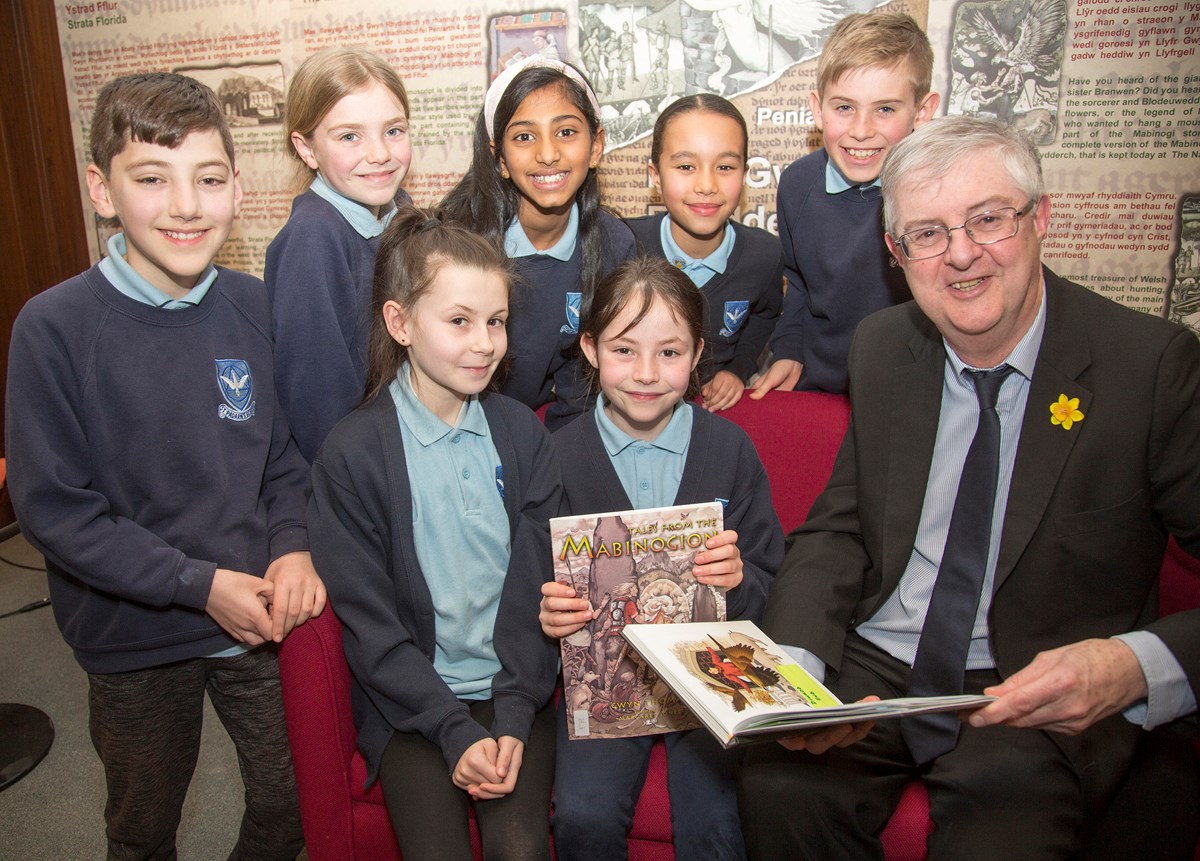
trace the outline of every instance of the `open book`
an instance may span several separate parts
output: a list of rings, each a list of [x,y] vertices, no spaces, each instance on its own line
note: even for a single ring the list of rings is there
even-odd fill
[[[651,623],[649,627],[673,627],[673,623],[726,619],[725,591],[698,583],[691,574],[695,555],[704,549],[705,541],[722,530],[723,512],[720,501],[670,507],[552,518],[550,522],[555,580],[572,586],[578,596],[589,599],[597,617],[561,642],[564,688],[570,739],[630,737],[694,728],[698,725],[687,707],[654,675],[619,634],[630,623]]]
[[[844,704],[750,621],[692,623],[662,626],[639,624],[626,625],[622,634],[643,658],[726,748],[739,744],[801,734],[813,728],[835,724],[868,721],[923,713],[977,709],[995,698],[981,695],[898,698],[876,702]]]

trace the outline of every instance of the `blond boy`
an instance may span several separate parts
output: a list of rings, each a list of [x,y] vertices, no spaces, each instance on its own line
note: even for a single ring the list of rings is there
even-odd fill
[[[756,399],[773,389],[816,390],[839,393],[846,392],[849,343],[859,322],[870,313],[911,298],[902,271],[890,266],[881,223],[882,203],[878,179],[889,149],[936,113],[940,96],[930,91],[933,56],[927,37],[911,17],[901,13],[851,14],[838,24],[824,46],[818,65],[817,91],[810,93],[810,109],[823,138],[824,148],[795,161],[781,176],[777,199],[779,233],[783,248],[787,287],[781,316],[770,343],[774,361],[756,382],[750,396]]]

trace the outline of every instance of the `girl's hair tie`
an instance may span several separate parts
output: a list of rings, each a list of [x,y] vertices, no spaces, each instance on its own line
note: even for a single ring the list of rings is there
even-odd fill
[[[485,96],[484,111],[485,124],[489,139],[494,141],[495,137],[494,121],[496,109],[505,92],[517,75],[526,68],[540,67],[552,69],[561,73],[581,86],[597,117],[600,117],[600,106],[596,96],[590,85],[580,72],[572,66],[559,60],[540,54],[534,54],[505,68],[492,82]]]

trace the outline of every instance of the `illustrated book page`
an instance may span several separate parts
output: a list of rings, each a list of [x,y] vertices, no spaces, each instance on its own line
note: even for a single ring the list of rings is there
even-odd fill
[[[725,747],[748,742],[801,734],[813,728],[840,723],[859,722],[931,712],[968,710],[988,704],[994,697],[971,695],[888,699],[876,702],[844,704],[750,621],[690,623],[662,629],[640,624],[627,625],[621,634]]]

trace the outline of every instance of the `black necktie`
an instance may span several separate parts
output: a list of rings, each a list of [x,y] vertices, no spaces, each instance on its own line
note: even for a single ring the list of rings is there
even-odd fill
[[[968,651],[987,565],[997,481],[1000,444],[1000,425],[995,406],[1001,384],[1012,368],[1004,365],[989,371],[964,371],[973,379],[980,408],[978,426],[964,463],[942,558],[928,608],[912,670],[908,692],[910,696],[962,694]],[[928,762],[954,748],[961,723],[953,713],[940,713],[903,719],[902,732],[917,764]]]

